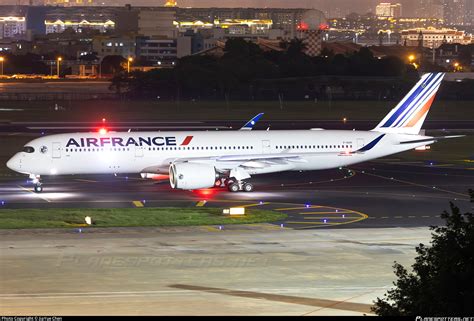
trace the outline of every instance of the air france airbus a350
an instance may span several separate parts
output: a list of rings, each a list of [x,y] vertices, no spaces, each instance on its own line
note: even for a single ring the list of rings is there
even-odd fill
[[[224,182],[230,191],[252,191],[254,187],[248,180],[253,175],[286,171],[301,171],[330,169],[367,161],[431,144],[441,139],[459,137],[455,136],[432,137],[421,134],[420,130],[442,81],[444,73],[430,73],[424,75],[396,107],[371,131],[341,130],[302,130],[256,131],[247,130],[216,132],[126,132],[57,134],[34,139],[8,161],[7,166],[12,170],[29,175],[34,180],[36,193],[43,190],[40,180],[41,175],[94,174],[145,173],[169,174],[171,188],[189,190],[213,187]]]

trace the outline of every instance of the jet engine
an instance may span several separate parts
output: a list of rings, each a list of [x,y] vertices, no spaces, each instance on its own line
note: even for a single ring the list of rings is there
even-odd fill
[[[169,174],[170,184],[172,188],[177,189],[191,190],[196,189],[207,188],[214,187],[216,180],[219,176],[215,169],[215,167],[211,165],[195,163],[188,163],[174,163],[170,165]]]

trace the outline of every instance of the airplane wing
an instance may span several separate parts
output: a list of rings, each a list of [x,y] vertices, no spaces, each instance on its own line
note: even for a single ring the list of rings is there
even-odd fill
[[[287,151],[280,152],[282,153],[266,154],[240,155],[213,156],[181,158],[167,159],[163,164],[179,163],[183,163],[187,162],[192,163],[209,164],[215,166],[217,170],[225,171],[238,169],[251,174],[262,173],[268,173],[277,172],[285,170],[290,170],[298,163],[307,162],[306,157],[325,156],[331,155],[338,156],[352,156],[352,153],[330,152],[291,153]],[[142,172],[157,173],[167,173],[170,165],[160,165],[158,166],[151,166],[143,169]]]
[[[259,113],[247,122],[240,130],[252,130],[256,123],[263,117],[264,113]]]

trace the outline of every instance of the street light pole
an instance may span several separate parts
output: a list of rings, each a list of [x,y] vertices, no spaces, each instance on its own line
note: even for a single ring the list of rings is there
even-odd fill
[[[133,58],[131,57],[129,57],[127,61],[127,73],[130,74],[130,65],[132,61],[133,63]]]
[[[59,56],[57,59],[57,75],[59,79],[60,76],[60,63],[62,60],[61,56],[60,58]]]

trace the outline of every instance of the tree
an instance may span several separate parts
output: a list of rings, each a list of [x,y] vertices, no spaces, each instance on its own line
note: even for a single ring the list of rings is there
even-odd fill
[[[42,61],[42,57],[35,54],[29,53],[25,55],[19,55],[7,54],[5,58],[7,62],[4,66],[4,74],[13,74],[17,73],[22,74],[48,74],[49,70],[48,66]]]
[[[260,55],[262,54],[260,47],[254,43],[241,38],[231,38],[226,41],[224,49],[225,56],[246,57]]]
[[[306,46],[302,39],[295,38],[291,40],[290,41],[286,46],[287,52],[287,54],[291,57],[297,57],[302,55],[306,49]]]
[[[123,66],[127,61],[125,58],[119,55],[110,55],[104,57],[101,63],[102,73],[105,74],[116,74],[124,70]]]
[[[465,45],[467,46],[462,46],[459,51],[457,59],[459,63],[463,66],[469,66],[471,65],[472,57],[472,47]]]
[[[409,272],[399,262],[394,264],[395,273],[398,278],[394,283],[395,288],[389,290],[383,299],[378,298],[372,310],[378,315],[385,316],[426,315],[432,316],[451,315],[474,315],[474,250],[474,214],[467,212],[462,214],[459,208],[450,201],[450,212],[445,211],[440,215],[446,222],[446,226],[440,227],[431,227],[432,235],[431,246],[420,245],[415,249],[418,254],[412,267],[414,272]],[[472,202],[474,202],[474,190],[469,190]]]

